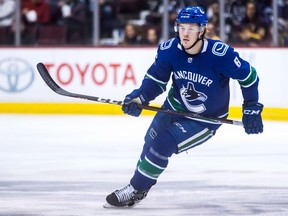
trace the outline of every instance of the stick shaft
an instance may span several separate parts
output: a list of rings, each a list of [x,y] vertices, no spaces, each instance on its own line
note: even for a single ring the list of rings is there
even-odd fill
[[[118,105],[122,106],[124,102],[115,100],[102,98],[95,96],[86,95],[82,94],[74,93],[67,91],[60,87],[53,79],[50,75],[47,69],[43,63],[38,63],[37,65],[37,69],[45,83],[56,93],[60,95],[77,98],[82,99],[99,102],[102,103]],[[143,105],[139,104],[139,107],[143,109],[157,112],[161,112],[173,115],[176,115],[199,120],[211,122],[219,124],[223,124],[223,123],[235,125],[243,126],[243,122],[234,120],[214,117],[203,116],[195,113],[180,112],[172,110],[165,109],[158,107]]]

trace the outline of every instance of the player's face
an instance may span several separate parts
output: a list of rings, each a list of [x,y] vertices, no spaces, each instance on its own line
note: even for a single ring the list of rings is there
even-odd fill
[[[194,24],[180,23],[178,27],[179,36],[182,44],[185,47],[183,48],[187,48],[191,46],[195,42],[199,35],[200,29],[200,27],[196,24]]]

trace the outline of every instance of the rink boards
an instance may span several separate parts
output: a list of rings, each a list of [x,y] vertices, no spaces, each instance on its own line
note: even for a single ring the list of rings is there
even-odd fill
[[[81,93],[104,98],[121,101],[127,93],[131,92],[133,89],[138,88],[146,71],[153,62],[156,54],[156,48],[145,48],[141,47],[127,48],[98,47],[82,48],[50,48],[1,48],[0,57],[0,113],[24,113],[63,114],[97,114],[118,115],[122,114],[121,110],[119,106],[88,102],[80,99],[70,98],[57,95],[48,88],[39,75],[36,69],[36,64],[41,61],[47,66],[51,75],[60,86],[72,92]],[[288,56],[288,49],[282,48],[236,48],[242,57],[247,60],[256,68],[260,78],[260,100],[265,106],[263,114],[264,119],[275,120],[288,120],[288,87],[285,82],[288,78],[288,74],[284,71],[288,67],[288,63],[286,60]],[[231,118],[241,118],[241,113],[242,96],[238,83],[231,80],[230,115]],[[163,101],[166,95],[165,93],[150,103],[153,105],[160,105]],[[151,115],[154,112],[147,112],[143,114]]]

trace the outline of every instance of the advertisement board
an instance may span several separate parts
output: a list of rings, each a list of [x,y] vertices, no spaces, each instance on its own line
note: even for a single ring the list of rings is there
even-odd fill
[[[72,105],[77,106],[77,110],[81,112],[79,105],[86,104],[101,106],[90,101],[60,96],[49,89],[40,76],[36,68],[36,64],[40,62],[45,64],[54,80],[62,87],[67,90],[72,92],[91,95],[114,100],[123,100],[126,94],[130,93],[134,89],[139,87],[146,71],[154,61],[156,54],[156,48],[147,48],[141,47],[129,48],[97,47],[79,48],[41,47],[35,48],[1,48],[0,57],[0,101],[1,105],[0,112],[9,112],[10,109],[20,113],[27,111],[27,106],[31,107],[31,112],[41,112],[44,103],[46,108],[50,103],[54,108],[49,108],[52,112],[66,112],[61,109],[61,104],[69,104],[71,110],[73,110]],[[257,70],[260,80],[260,100],[265,106],[265,108],[284,108],[284,115],[288,106],[288,97],[286,93],[288,89],[286,82],[288,78],[287,72],[288,64],[288,49],[280,48],[235,48],[242,58],[249,61]],[[242,98],[240,87],[236,81],[231,80],[231,107],[241,108]],[[150,103],[156,105],[160,105],[167,94],[163,94]],[[96,112],[103,112],[103,109],[97,109],[93,108]]]

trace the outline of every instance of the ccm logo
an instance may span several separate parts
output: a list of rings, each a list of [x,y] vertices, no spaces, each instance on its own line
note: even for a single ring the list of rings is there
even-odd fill
[[[247,115],[259,115],[261,111],[259,110],[255,111],[257,110],[244,110],[243,113]]]

